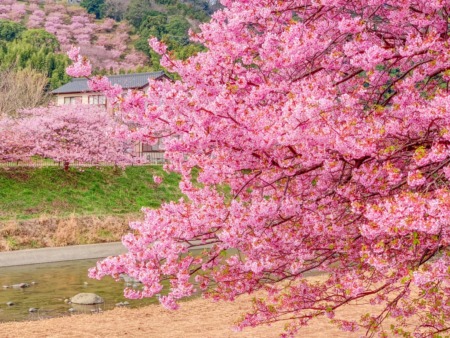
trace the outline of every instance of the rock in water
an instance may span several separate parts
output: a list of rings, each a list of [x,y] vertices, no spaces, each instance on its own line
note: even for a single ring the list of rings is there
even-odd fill
[[[90,305],[95,304],[99,304],[104,303],[104,299],[99,296],[93,293],[79,293],[70,299],[73,304]]]

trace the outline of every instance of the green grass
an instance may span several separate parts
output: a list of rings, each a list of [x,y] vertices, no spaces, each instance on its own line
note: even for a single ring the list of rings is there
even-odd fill
[[[0,168],[0,220],[36,218],[43,215],[65,216],[74,213],[78,215],[107,215],[137,213],[143,207],[157,208],[162,202],[180,199],[182,195],[178,188],[179,176],[175,174],[168,174],[163,171],[162,166],[149,166],[129,167],[124,170],[112,167],[86,168],[71,168],[67,173],[57,167],[33,168]],[[158,186],[153,182],[153,175],[163,176],[163,183]]]

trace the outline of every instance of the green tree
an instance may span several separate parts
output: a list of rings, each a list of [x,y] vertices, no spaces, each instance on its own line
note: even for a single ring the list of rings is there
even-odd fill
[[[56,37],[52,34],[48,32],[43,29],[30,29],[22,33],[21,40],[31,45],[36,48],[44,47],[50,50],[55,51],[59,51],[60,45]]]
[[[134,27],[138,29],[143,21],[152,11],[152,4],[150,0],[131,0],[126,13],[125,17]]]
[[[26,27],[18,23],[4,20],[0,20],[0,40],[11,41],[16,39],[19,38],[22,33],[22,32],[26,30]]]
[[[187,36],[190,25],[190,24],[185,17],[178,15],[171,17],[165,27],[167,34],[173,35],[173,36],[186,38],[186,45],[188,42]]]
[[[80,5],[86,9],[88,13],[93,14],[97,17],[95,18],[100,19],[104,17],[105,9],[105,5],[104,0],[82,0],[80,4]]]
[[[56,46],[55,44],[41,45],[38,43],[39,33],[35,39],[18,39],[11,41],[0,41],[0,72],[11,69],[15,70],[28,69],[32,69],[39,72],[49,79],[50,89],[53,89],[69,81],[70,77],[65,74],[65,69],[69,64],[67,55],[55,53],[58,50],[51,48]],[[30,37],[34,36],[31,33]],[[46,36],[44,33],[42,36]]]

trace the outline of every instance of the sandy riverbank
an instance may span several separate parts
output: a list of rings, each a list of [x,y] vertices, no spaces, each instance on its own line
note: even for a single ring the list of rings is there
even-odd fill
[[[245,310],[249,308],[249,303],[242,298],[233,303],[214,303],[201,299],[193,300],[183,304],[180,310],[174,312],[165,310],[160,306],[150,306],[138,309],[125,309],[119,308],[99,314],[87,315],[80,315],[29,322],[17,322],[0,324],[0,336],[7,338],[40,337],[81,337],[85,338],[102,337],[117,337],[196,338],[257,337],[276,338],[283,330],[283,324],[279,323],[270,327],[265,326],[252,329],[247,329],[242,332],[235,332],[231,329],[233,324]],[[297,337],[326,338],[343,338],[360,337],[339,330],[334,327],[325,318],[314,322],[313,326],[303,329]]]
[[[233,332],[232,327],[242,314],[250,308],[249,296],[244,296],[231,303],[214,303],[208,300],[200,299],[184,302],[178,311],[168,311],[157,305],[136,309],[130,309],[118,308],[98,314],[80,315],[29,322],[17,322],[0,324],[0,336],[5,338],[42,337],[81,337],[85,338],[102,337],[139,337],[162,338],[223,338],[258,337],[273,338],[278,337],[283,331],[283,323],[278,323],[270,327],[266,326],[247,329],[242,332]],[[321,318],[314,321],[313,325],[301,330],[297,337],[308,338],[347,338],[360,337],[363,332],[352,334],[340,331],[325,318]],[[371,305],[351,305],[338,312],[337,317],[350,320],[374,309]]]

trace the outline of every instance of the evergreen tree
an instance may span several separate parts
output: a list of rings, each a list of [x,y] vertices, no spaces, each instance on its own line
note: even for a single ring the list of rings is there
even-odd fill
[[[96,18],[100,19],[104,17],[105,7],[104,0],[82,0],[80,4],[82,7],[86,8],[87,12],[91,14],[95,14]]]

